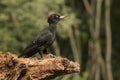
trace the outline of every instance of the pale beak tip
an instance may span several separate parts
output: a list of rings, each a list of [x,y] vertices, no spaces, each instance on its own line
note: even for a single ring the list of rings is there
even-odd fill
[[[60,19],[63,19],[67,16],[60,16]]]

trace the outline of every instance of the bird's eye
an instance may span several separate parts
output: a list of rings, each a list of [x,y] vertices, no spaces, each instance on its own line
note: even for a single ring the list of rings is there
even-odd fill
[[[55,19],[58,19],[59,17],[60,16],[55,16]]]

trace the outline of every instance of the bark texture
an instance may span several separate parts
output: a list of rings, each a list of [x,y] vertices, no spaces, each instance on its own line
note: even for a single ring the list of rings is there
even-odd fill
[[[9,52],[2,54],[4,53],[0,52],[0,80],[50,80],[58,76],[72,73],[79,72],[80,70],[80,65],[78,63],[70,61],[68,59],[60,57],[52,58],[50,58],[48,57],[42,60],[40,60],[36,58],[19,58],[15,55]]]

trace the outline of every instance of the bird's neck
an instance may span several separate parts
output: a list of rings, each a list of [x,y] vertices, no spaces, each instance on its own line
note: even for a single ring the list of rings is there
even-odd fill
[[[56,31],[57,24],[55,23],[51,23],[53,24],[49,24],[50,31],[53,33],[57,32]]]

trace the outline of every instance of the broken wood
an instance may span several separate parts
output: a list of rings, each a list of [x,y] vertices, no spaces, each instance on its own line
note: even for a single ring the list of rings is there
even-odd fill
[[[80,65],[78,63],[74,62],[71,61],[65,58],[60,57],[52,58],[46,58],[42,60],[40,60],[36,58],[18,58],[18,56],[9,52],[2,54],[4,53],[0,52],[0,80],[50,80],[58,76],[67,74],[79,72],[80,70]]]

